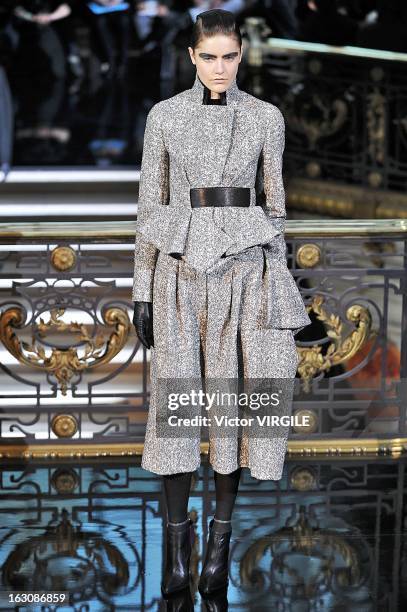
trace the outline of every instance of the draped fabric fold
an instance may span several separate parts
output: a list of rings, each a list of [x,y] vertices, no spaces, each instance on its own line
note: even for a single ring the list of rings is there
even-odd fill
[[[177,253],[181,255],[184,251],[191,218],[191,209],[184,207],[177,207],[166,205],[156,205],[142,210],[138,213],[137,222],[137,231],[143,235],[144,239],[161,251],[167,254]]]
[[[175,254],[182,255],[184,260],[198,272],[206,272],[222,257],[239,253],[250,247],[269,243],[277,235],[281,233],[281,229],[265,213],[263,208],[259,206],[241,207],[222,207],[196,208],[165,206],[157,206],[148,208],[140,213],[137,224],[137,231],[143,235],[145,239],[162,252],[171,255]]]
[[[263,312],[261,326],[267,328],[291,329],[295,335],[309,324],[310,319],[304,308],[303,300],[295,281],[285,262],[270,255],[269,244],[262,247],[264,260],[262,289],[263,295],[262,301],[263,307]]]

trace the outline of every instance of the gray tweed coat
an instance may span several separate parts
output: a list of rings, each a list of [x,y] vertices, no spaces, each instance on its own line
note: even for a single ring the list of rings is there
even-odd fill
[[[226,105],[203,105],[204,86],[196,74],[193,87],[154,105],[147,116],[141,171],[135,247],[133,301],[153,301],[154,346],[151,350],[151,396],[142,463],[142,467],[160,475],[196,470],[200,463],[200,430],[177,427],[176,432],[155,428],[169,410],[162,400],[161,380],[174,379],[218,380],[278,378],[293,382],[298,364],[294,335],[310,323],[302,298],[287,265],[284,235],[285,221],[285,195],[282,177],[282,162],[285,129],[283,116],[277,107],[240,90],[235,80],[226,92]],[[240,466],[249,468],[252,476],[259,479],[281,479],[289,428],[285,427],[257,435],[243,427],[239,433],[209,434],[209,460],[214,470],[228,474]],[[191,187],[236,186],[250,188],[250,207],[220,207],[191,209],[189,193]],[[264,199],[261,206],[256,205],[262,192]]]

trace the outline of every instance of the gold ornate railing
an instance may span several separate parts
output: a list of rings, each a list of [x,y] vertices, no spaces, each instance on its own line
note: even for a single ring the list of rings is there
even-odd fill
[[[405,73],[407,54],[348,46],[339,47],[330,45],[272,38],[263,19],[254,17],[246,20],[245,26],[248,36],[246,55],[251,77],[250,91],[276,104],[284,114],[286,125],[285,169],[287,181],[287,204],[288,208],[341,218],[407,218],[407,197],[405,193],[406,125],[405,101],[407,88]]]
[[[0,224],[0,279],[2,290],[0,309],[1,372],[0,417],[2,428],[0,457],[48,457],[130,456],[141,453],[148,400],[148,354],[139,343],[131,324],[131,289],[135,225],[132,221],[101,223],[76,223]],[[308,426],[293,425],[288,452],[307,456],[320,453],[332,455],[378,453],[403,454],[407,447],[407,435],[405,431],[407,354],[407,289],[406,220],[287,221],[288,263],[314,323],[296,336],[299,359],[293,408],[294,415],[310,417]],[[202,442],[202,453],[209,450]]]

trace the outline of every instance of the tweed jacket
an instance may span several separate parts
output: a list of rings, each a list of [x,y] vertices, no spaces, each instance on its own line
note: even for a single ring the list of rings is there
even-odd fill
[[[286,211],[285,206],[285,193],[282,176],[282,159],[285,141],[285,127],[283,115],[277,107],[270,103],[259,99],[240,89],[235,79],[226,91],[226,105],[203,105],[204,87],[197,74],[192,88],[157,103],[151,109],[147,117],[141,168],[134,258],[133,301],[153,301],[154,271],[159,252],[179,255],[198,272],[210,272],[221,256],[232,256],[255,245],[262,245],[264,253],[264,281],[268,296],[268,325],[275,327],[284,327],[299,330],[310,323],[302,298],[287,265],[284,235]],[[223,207],[191,208],[190,188],[223,186],[250,187],[250,207]]]

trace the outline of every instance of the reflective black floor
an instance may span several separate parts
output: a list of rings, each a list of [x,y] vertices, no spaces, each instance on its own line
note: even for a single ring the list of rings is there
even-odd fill
[[[216,601],[203,602],[197,589],[208,524],[214,513],[214,486],[211,469],[204,459],[194,478],[189,507],[196,534],[191,567],[193,578],[191,592],[168,602],[162,601],[160,591],[165,510],[160,477],[143,470],[133,461],[94,463],[1,465],[1,546],[0,550],[2,610],[72,610],[76,611],[171,610],[342,611],[403,610],[407,603],[407,585],[405,477],[405,461],[383,457],[374,459],[287,460],[283,480],[278,482],[253,480],[245,468],[234,514],[230,561],[230,582],[228,592]],[[69,591],[70,603],[61,607],[19,606],[7,603],[9,594],[17,591]]]

